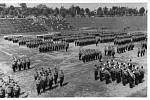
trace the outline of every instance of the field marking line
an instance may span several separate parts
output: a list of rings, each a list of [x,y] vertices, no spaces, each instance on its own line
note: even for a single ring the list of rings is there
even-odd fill
[[[6,52],[2,50],[0,52],[5,53],[7,55],[12,57],[13,54]]]

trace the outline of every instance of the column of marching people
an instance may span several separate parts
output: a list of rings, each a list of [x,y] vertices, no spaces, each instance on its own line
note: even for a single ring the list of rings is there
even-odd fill
[[[113,60],[110,61],[107,61],[105,64],[104,62],[100,64],[95,64],[94,71],[94,76],[95,80],[96,80],[100,79],[98,80],[103,81],[105,80],[106,84],[112,83],[114,82],[119,83],[123,82],[122,83],[124,86],[128,84],[129,82],[129,87],[132,88],[136,86],[134,85],[137,85],[143,82],[144,78],[145,71],[143,66],[140,67],[135,65],[131,63],[131,59],[129,63],[122,63],[116,62]]]
[[[30,60],[27,56],[26,58],[22,58],[18,59],[15,58],[13,61],[12,66],[13,72],[19,71],[23,70],[30,69]]]
[[[38,95],[42,94],[41,93],[41,92],[45,92],[47,88],[48,89],[50,90],[53,89],[54,85],[57,86],[59,82],[61,88],[63,85],[64,78],[64,74],[63,70],[58,70],[55,66],[54,70],[49,69],[51,68],[44,69],[43,67],[40,71],[36,71],[35,75],[34,73],[35,84],[36,82],[36,87]]]

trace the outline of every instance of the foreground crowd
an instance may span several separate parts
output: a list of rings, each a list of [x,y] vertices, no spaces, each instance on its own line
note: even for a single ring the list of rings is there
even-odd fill
[[[13,79],[12,80],[9,76],[7,81],[3,79],[0,79],[0,98],[19,98],[21,89],[20,88],[20,87],[17,82],[16,83]]]
[[[48,86],[49,91],[50,90],[53,88],[53,84],[55,84],[55,86],[59,83],[61,87],[63,86],[64,76],[64,74],[62,70],[59,71],[57,68],[54,68],[53,72],[50,68],[46,69],[42,68],[41,71],[36,71],[35,75],[34,73],[34,78],[36,83],[36,87],[38,95],[41,94],[41,89],[44,93],[46,89]]]
[[[105,79],[106,84],[108,84],[112,82],[122,83],[124,86],[128,84],[129,82],[129,87],[132,88],[136,85],[138,85],[138,84],[143,82],[144,76],[145,70],[144,72],[143,66],[139,67],[131,63],[131,59],[129,63],[122,63],[116,62],[113,60],[110,61],[105,62],[107,63],[102,63],[98,65],[95,65],[94,72],[95,80],[100,79],[100,81],[104,81]]]

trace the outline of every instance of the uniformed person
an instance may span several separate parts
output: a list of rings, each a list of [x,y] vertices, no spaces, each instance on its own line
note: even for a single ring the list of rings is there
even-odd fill
[[[115,55],[115,49],[113,47],[112,54],[113,59]]]
[[[138,85],[139,84],[139,80],[140,76],[139,68],[137,66],[137,70],[136,68],[134,72],[135,78],[135,85]]]
[[[62,70],[61,69],[59,76],[60,84],[61,88],[63,85],[64,78],[64,74]]]
[[[34,75],[34,78],[36,81],[39,76],[39,74],[37,70]]]
[[[103,78],[102,73],[102,68],[101,64],[100,64],[98,72],[99,74],[99,78],[101,82],[102,80],[102,76]]]
[[[13,87],[7,83],[6,86],[6,90],[5,91],[7,99],[8,98],[12,98],[13,96]]]
[[[81,60],[82,53],[80,49],[79,54],[79,60]]]
[[[134,75],[132,70],[129,74],[129,87],[132,88],[135,86],[135,75]]]
[[[112,81],[114,82],[116,78],[116,74],[115,67],[112,67],[110,71]]]
[[[45,92],[46,84],[47,84],[46,77],[45,73],[44,72],[41,76],[41,84],[43,91],[44,92]]]
[[[144,70],[142,65],[141,68],[139,70],[140,74],[139,79],[139,83],[142,83],[144,78],[145,71]]]
[[[30,59],[28,58],[26,58],[26,64],[28,65],[26,65],[29,70],[30,68]]]
[[[18,86],[16,82],[15,85],[13,88],[13,93],[15,98],[19,98],[20,94],[20,90],[21,91],[19,84]]]
[[[38,95],[40,94],[41,88],[41,81],[40,77],[37,77],[36,83],[36,87]]]
[[[51,72],[51,70],[48,75],[48,83],[49,89],[52,89],[53,81],[53,76]]]
[[[66,43],[65,45],[66,53],[69,47],[69,43]]]
[[[54,76],[54,80],[55,86],[57,84],[58,74],[58,70],[55,66],[54,70],[54,74],[53,72]]]
[[[26,63],[24,59],[22,60],[22,64],[24,71],[26,68]]]
[[[140,55],[140,48],[138,48],[138,58]]]
[[[105,57],[107,54],[107,49],[105,45],[104,53],[105,51]]]
[[[120,83],[121,81],[121,71],[119,67],[117,67],[116,70],[116,79],[117,83]]]
[[[99,51],[98,56],[99,62],[101,62],[102,57],[102,53],[100,52]]]
[[[20,72],[21,70],[21,66],[22,68],[20,59],[18,59],[17,64],[17,69],[18,67]]]
[[[17,64],[17,62],[15,61],[13,61],[12,66],[13,72],[16,72]]]
[[[106,82],[106,84],[108,84],[112,81],[110,81],[110,76],[111,76],[109,71],[107,70],[109,69],[105,69],[104,73]]]
[[[128,82],[128,78],[129,78],[126,68],[124,68],[122,72],[122,84],[125,86]]]
[[[1,84],[0,86],[0,98],[5,98],[5,90],[2,86]]]
[[[96,64],[95,65],[94,70],[94,75],[96,81],[98,78],[98,68]]]

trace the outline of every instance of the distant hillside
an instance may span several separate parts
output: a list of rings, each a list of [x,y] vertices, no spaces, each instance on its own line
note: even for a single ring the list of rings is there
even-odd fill
[[[69,23],[73,26],[77,28],[90,27],[105,28],[113,30],[121,30],[126,27],[131,27],[127,29],[134,31],[137,30],[145,30],[146,32],[147,28],[147,16],[125,16],[123,17],[104,17],[88,18],[68,18],[66,19],[68,23]]]

